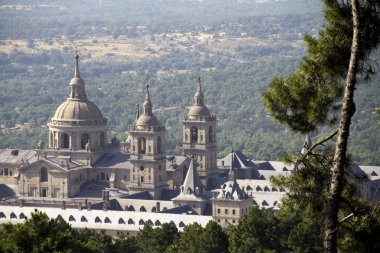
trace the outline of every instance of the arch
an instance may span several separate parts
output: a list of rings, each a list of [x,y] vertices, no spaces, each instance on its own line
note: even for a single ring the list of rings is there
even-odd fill
[[[191,143],[196,143],[198,140],[198,131],[197,127],[193,126],[191,129]]]
[[[69,221],[74,221],[75,223],[76,219],[72,216],[74,215],[70,215],[69,217]]]
[[[213,140],[213,131],[211,126],[210,125],[208,134],[209,140],[209,142],[212,142]]]
[[[125,224],[125,222],[123,218],[119,218],[118,223],[119,224]]]
[[[104,221],[104,223],[111,223],[111,221],[107,216]]]
[[[4,168],[4,176],[8,176],[9,170],[8,168]]]
[[[100,134],[100,146],[103,147],[105,146],[105,134],[106,133],[102,132]]]
[[[46,167],[42,167],[40,171],[40,182],[47,182],[48,180],[48,172]]]
[[[25,219],[26,218],[24,214],[25,213],[20,213],[19,218],[20,219]]]
[[[134,225],[135,223],[130,217],[128,220],[128,224],[130,225]]]
[[[179,227],[184,227],[185,225],[183,221],[182,220],[179,224]]]
[[[146,208],[143,206],[140,207],[140,212],[146,212]]]
[[[158,220],[155,221],[155,226],[161,226],[161,222]]]
[[[69,135],[67,133],[63,133],[61,136],[61,148],[69,148]]]
[[[161,153],[162,151],[162,140],[160,136],[158,136],[157,139],[157,153]]]
[[[17,219],[17,217],[13,211],[10,215],[10,218],[13,219]]]
[[[97,216],[95,219],[95,223],[102,223],[101,219]]]
[[[81,222],[88,222],[87,218],[84,216],[81,217]]]
[[[151,212],[156,212],[157,211],[156,207],[152,207]]]
[[[90,138],[88,133],[85,133],[81,135],[81,149],[85,149],[86,148],[86,144],[90,142]]]
[[[138,153],[141,154],[145,154],[146,152],[146,139],[144,137],[140,137],[138,141]]]
[[[141,218],[139,221],[139,225],[144,225],[144,222]]]

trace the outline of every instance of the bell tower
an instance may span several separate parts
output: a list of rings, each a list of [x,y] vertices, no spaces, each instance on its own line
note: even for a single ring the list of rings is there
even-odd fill
[[[195,102],[184,117],[183,124],[183,151],[184,155],[190,157],[194,154],[197,158],[198,167],[196,168],[201,179],[202,184],[207,188],[208,181],[211,176],[215,174],[217,167],[216,160],[217,149],[216,136],[216,130],[217,122],[216,115],[212,115],[207,107],[204,103],[203,98],[204,98],[202,90],[201,81],[199,76],[197,88],[195,95]]]
[[[150,99],[149,86],[148,84],[146,87],[145,99],[143,105],[143,113],[137,117],[136,123],[129,132],[131,145],[130,152],[130,159],[133,166],[131,173],[130,187],[131,191],[148,191],[153,198],[157,199],[161,198],[162,190],[166,183],[166,161],[165,138],[165,126],[160,124],[157,118],[153,115],[152,108],[153,107]]]

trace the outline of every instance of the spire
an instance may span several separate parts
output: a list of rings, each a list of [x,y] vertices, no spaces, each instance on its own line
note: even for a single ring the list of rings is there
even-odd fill
[[[196,160],[195,155],[192,155],[191,160],[191,161],[187,174],[183,184],[183,194],[188,194],[186,195],[192,194],[196,196],[201,196],[203,191],[203,187],[201,183],[201,180],[198,174],[197,169],[197,164]]]
[[[144,109],[144,114],[147,115],[151,115],[152,113],[152,104],[150,98],[149,86],[147,83],[146,88],[146,90],[145,97],[143,105]]]
[[[307,134],[305,138],[305,140],[303,144],[303,146],[301,150],[301,154],[304,155],[311,146],[313,145],[312,142],[311,138],[309,134]]]
[[[234,181],[236,179],[235,172],[235,153],[233,149],[231,152],[231,161],[230,170],[228,176],[229,181]]]
[[[198,80],[198,84],[197,89],[195,95],[195,105],[203,105],[203,96],[201,84],[201,78],[199,75]]]
[[[75,68],[74,77],[78,77],[78,78],[80,77],[79,66],[79,56],[77,53],[75,56]]]
[[[69,98],[72,99],[86,99],[86,95],[84,86],[85,86],[84,80],[80,77],[79,66],[79,56],[77,53],[75,56],[75,66],[74,77],[71,79],[70,84],[71,90]]]

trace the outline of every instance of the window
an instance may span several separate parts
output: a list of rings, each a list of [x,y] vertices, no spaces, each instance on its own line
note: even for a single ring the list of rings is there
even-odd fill
[[[225,214],[228,214],[228,209],[225,209]]]
[[[158,169],[161,170],[162,168],[161,164],[160,166],[159,164]]]
[[[71,221],[75,222],[76,221],[74,217],[71,215],[69,217],[69,221]]]
[[[20,219],[25,219],[25,217],[24,213],[20,213],[19,218]]]
[[[133,220],[130,218],[129,217],[128,224],[131,225],[135,224]]]
[[[102,223],[100,218],[98,217],[95,218],[95,223]]]
[[[104,221],[106,223],[111,223],[111,221],[107,216]]]
[[[140,166],[140,171],[144,171],[145,170],[144,166]]]
[[[101,180],[105,180],[105,173],[103,171],[101,174]]]
[[[40,171],[40,182],[47,182],[48,180],[48,174],[47,169],[46,167],[42,167]]]
[[[156,226],[161,226],[161,222],[158,220],[156,220],[155,225]]]
[[[152,207],[151,212],[156,212],[157,208],[156,210],[156,207]]]
[[[64,148],[69,148],[69,138],[68,134],[64,133],[61,135],[61,147]]]
[[[185,226],[184,222],[181,221],[179,224],[179,227],[184,227]]]
[[[63,220],[63,217],[60,215],[58,215],[56,219],[59,220]]]
[[[100,146],[103,147],[105,146],[105,136],[104,132],[101,132],[100,137]]]
[[[144,176],[140,176],[140,182],[143,183],[144,181]]]
[[[11,220],[12,219],[16,219],[17,217],[13,211],[10,215]]]
[[[196,143],[198,139],[198,131],[196,127],[194,125],[191,129],[191,141],[192,143]]]
[[[146,208],[143,206],[140,207],[140,212],[146,212]]]
[[[157,153],[161,153],[162,151],[162,141],[160,136],[158,136],[157,139]]]
[[[209,142],[212,142],[213,138],[213,133],[211,125],[209,128],[208,138],[209,136]]]
[[[145,154],[146,152],[146,139],[144,137],[140,137],[138,143],[138,153],[141,154]]]
[[[81,139],[81,149],[85,149],[86,148],[86,144],[89,143],[90,139],[89,134],[85,133],[86,134],[82,134]]]
[[[41,197],[47,197],[48,193],[47,194],[48,190],[47,188],[43,188],[41,192]]]
[[[7,176],[8,176],[9,170],[10,169],[6,168],[4,170],[4,175]]]
[[[232,223],[235,224],[235,220],[232,220]]]
[[[220,223],[220,219],[217,219],[217,222]]]
[[[84,216],[81,217],[81,222],[88,222],[87,218]]]
[[[236,214],[236,212],[234,208],[232,211],[233,214]]]
[[[148,153],[149,153],[153,152],[150,150],[152,149],[150,144],[148,147]]]
[[[154,225],[152,221],[149,219],[147,222],[147,223],[149,226],[153,226]]]
[[[141,218],[139,221],[139,225],[144,225],[144,222]]]
[[[222,211],[219,209],[217,209],[217,212],[220,213]]]
[[[124,222],[123,218],[119,218],[118,223],[119,224],[125,224],[125,220]]]
[[[5,214],[2,212],[0,212],[0,218],[6,218]]]

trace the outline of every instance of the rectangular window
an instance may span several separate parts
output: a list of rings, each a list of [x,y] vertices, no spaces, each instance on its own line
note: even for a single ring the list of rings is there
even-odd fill
[[[232,223],[235,224],[235,220],[232,220]]]
[[[45,188],[43,188],[41,193],[41,197],[47,197],[47,191],[49,191]]]
[[[232,212],[235,216],[236,211],[235,213],[235,208],[234,210],[233,208]]]
[[[225,209],[225,214],[228,214],[228,209]]]
[[[217,219],[218,223],[220,223],[220,219]]]
[[[140,178],[140,182],[143,183],[144,181],[144,176],[141,176]]]
[[[222,211],[219,209],[217,209],[217,212],[220,213]]]

